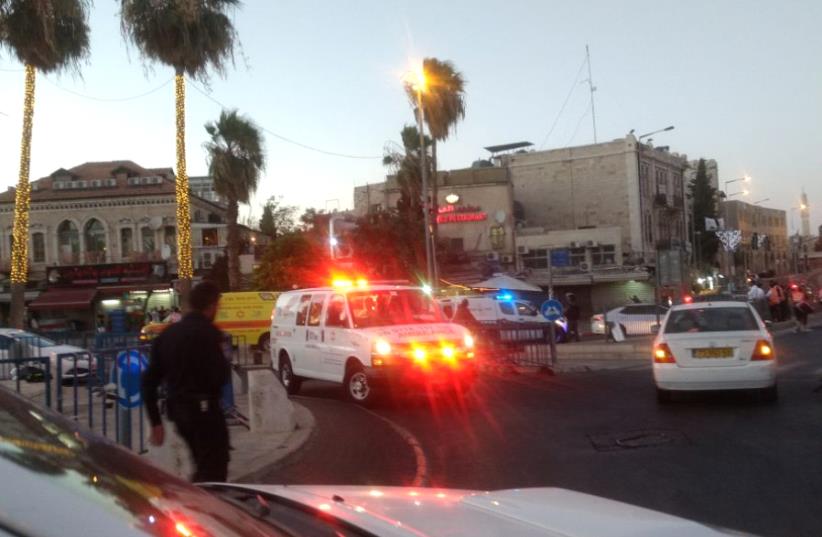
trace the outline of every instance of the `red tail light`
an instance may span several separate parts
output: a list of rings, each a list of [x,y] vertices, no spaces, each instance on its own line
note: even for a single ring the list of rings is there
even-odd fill
[[[751,358],[752,361],[765,361],[774,359],[774,350],[772,345],[768,341],[764,340],[759,340],[756,344],[754,351]]]
[[[656,345],[655,345],[653,353],[654,361],[656,363],[677,363],[669,347],[666,343],[661,343]]]

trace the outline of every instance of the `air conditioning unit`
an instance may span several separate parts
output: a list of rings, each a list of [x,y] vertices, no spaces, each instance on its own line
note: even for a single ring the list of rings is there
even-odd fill
[[[39,183],[35,182],[34,182],[30,184],[30,188],[32,191],[36,191],[39,190]]]
[[[518,246],[517,249],[517,253],[522,255],[524,254],[528,254],[530,251],[528,247],[526,246]]]
[[[111,178],[106,180],[106,185],[111,187],[115,187],[117,185],[117,181],[115,178]]]
[[[158,184],[162,183],[162,178],[158,176],[156,176],[151,178],[151,183],[154,184]]]
[[[589,267],[588,263],[584,262],[583,262],[578,265],[578,268],[583,271],[588,271],[590,267]]]
[[[75,187],[78,188],[86,188],[88,185],[87,181],[83,180],[82,180],[75,182]]]
[[[578,248],[580,247],[580,243],[574,241],[570,243],[570,248]]]
[[[510,255],[505,255],[501,257],[502,262],[506,264],[513,264],[514,262],[514,256]]]
[[[130,186],[139,185],[140,183],[140,178],[136,177],[129,177],[127,183]]]
[[[55,181],[52,186],[53,189],[56,190],[63,189],[64,187],[64,183],[61,181]]]
[[[500,257],[498,253],[496,252],[490,252],[486,254],[486,260],[489,261],[498,261]]]
[[[102,185],[102,181],[100,180],[93,180],[91,183],[93,187],[101,187]]]
[[[599,244],[595,241],[590,240],[586,242],[587,247],[597,247],[598,245]]]
[[[151,184],[151,182],[152,178],[148,177],[142,177],[140,180],[141,184]]]

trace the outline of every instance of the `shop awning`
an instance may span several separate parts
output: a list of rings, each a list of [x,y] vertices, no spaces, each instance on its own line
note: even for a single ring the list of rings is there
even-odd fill
[[[75,309],[87,309],[97,294],[97,290],[93,288],[88,289],[50,289],[44,292],[36,299],[31,302],[28,306],[29,309],[36,310]]]
[[[118,295],[128,292],[141,291],[163,291],[172,288],[172,284],[167,282],[163,283],[149,283],[122,285],[99,286],[97,289],[100,293],[107,296]]]

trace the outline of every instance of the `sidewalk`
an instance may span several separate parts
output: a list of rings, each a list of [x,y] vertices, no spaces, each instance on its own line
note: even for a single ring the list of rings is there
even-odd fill
[[[231,459],[229,466],[229,482],[255,482],[255,477],[268,471],[283,459],[303,446],[311,436],[315,427],[314,417],[305,407],[291,400],[294,407],[296,426],[293,431],[279,433],[257,434],[253,433],[243,425],[233,425],[229,427],[231,445],[233,449],[230,453]],[[187,449],[182,440],[175,432],[173,424],[165,422],[166,440],[162,447],[148,446],[148,451],[145,455],[149,460],[167,471],[188,480],[193,472],[192,466]],[[248,395],[236,395],[235,403],[243,415],[248,415]]]

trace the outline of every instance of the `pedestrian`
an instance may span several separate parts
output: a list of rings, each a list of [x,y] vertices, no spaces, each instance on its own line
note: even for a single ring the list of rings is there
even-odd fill
[[[759,282],[757,281],[752,284],[748,294],[748,300],[763,319],[765,316],[765,311],[766,295]]]
[[[96,332],[99,333],[105,333],[106,331],[106,320],[105,315],[101,314],[100,313],[97,317],[97,323]]]
[[[218,285],[205,280],[190,291],[189,301],[190,311],[178,322],[171,325],[153,341],[149,366],[142,378],[142,391],[148,416],[152,427],[149,440],[153,445],[160,446],[164,441],[165,432],[158,406],[158,388],[162,383],[166,386],[168,416],[189,448],[196,468],[192,482],[226,482],[229,459],[229,439],[226,421],[220,403],[223,387],[230,380],[230,366],[223,353],[223,336],[213,323],[220,295]]]
[[[772,322],[780,322],[782,319],[782,303],[784,299],[784,292],[775,280],[770,283],[770,288],[766,295],[768,300]]]
[[[797,332],[804,331],[808,331],[807,325],[808,321],[808,314],[813,310],[807,302],[806,296],[804,290],[798,285],[795,284],[791,286],[791,293],[790,295],[793,306],[794,313],[797,323],[795,330]]]
[[[164,322],[169,323],[174,323],[179,321],[183,318],[178,307],[174,306],[168,316],[164,320]]]
[[[458,306],[453,318],[452,321],[468,328],[473,328],[477,323],[477,321],[469,307],[469,302],[467,299],[463,299]]]
[[[572,293],[567,293],[566,298],[568,304],[565,315],[568,325],[568,337],[569,341],[572,340],[579,342],[580,341],[579,328],[580,310],[575,295]]]

